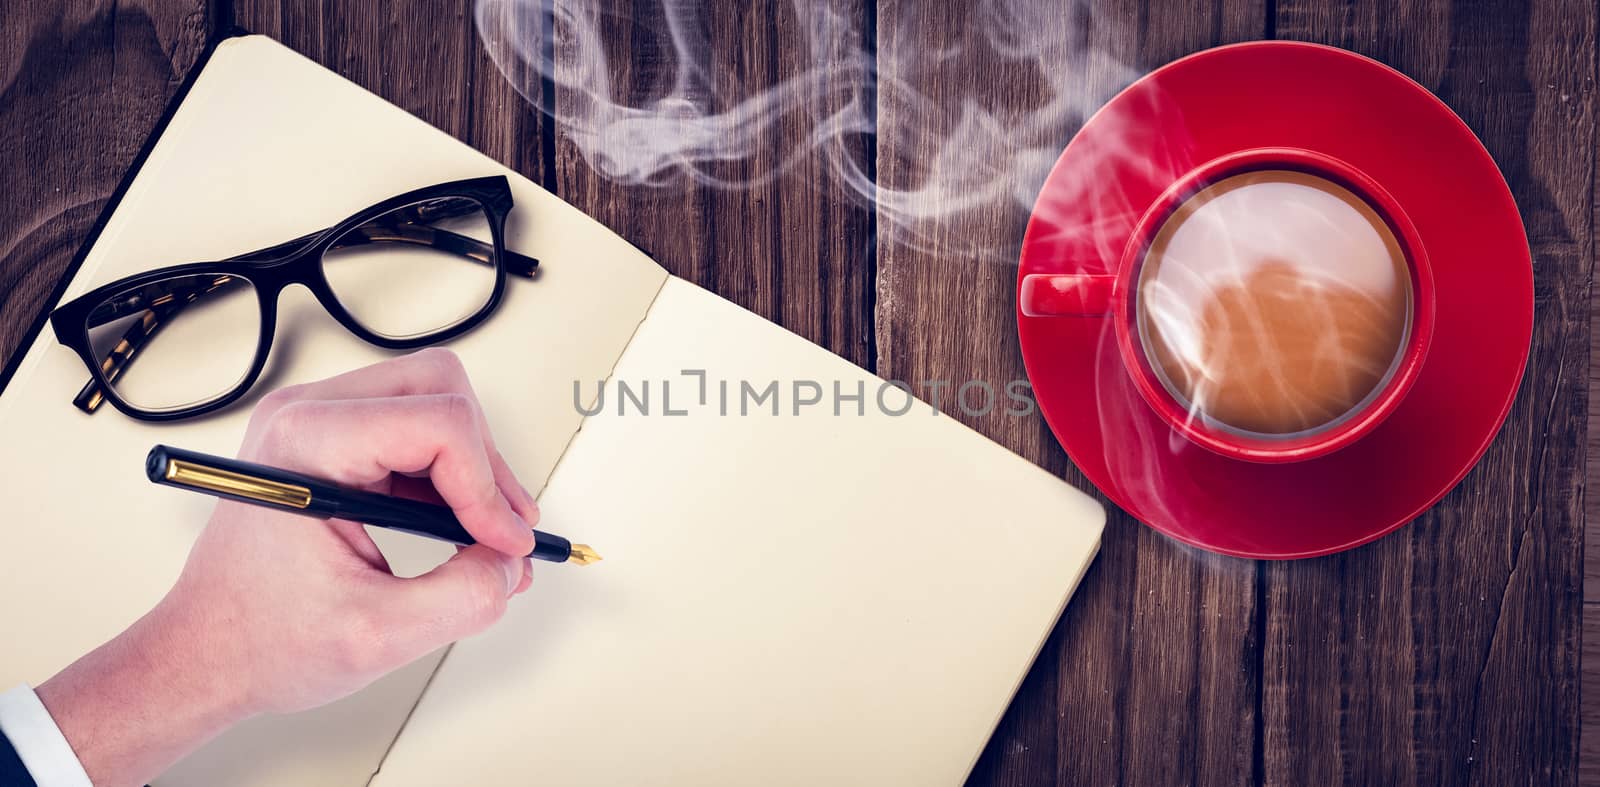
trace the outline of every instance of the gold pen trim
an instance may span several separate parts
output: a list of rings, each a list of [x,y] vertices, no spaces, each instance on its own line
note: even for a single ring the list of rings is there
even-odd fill
[[[311,501],[311,491],[305,487],[273,481],[169,458],[165,474],[165,480],[178,484],[299,509],[307,509]]]

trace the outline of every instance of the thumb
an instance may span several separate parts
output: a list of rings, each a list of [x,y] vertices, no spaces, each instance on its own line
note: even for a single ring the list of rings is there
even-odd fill
[[[508,598],[522,581],[524,561],[483,545],[473,545],[465,548],[429,572],[416,578],[397,581],[385,614],[391,617],[391,631],[406,641],[407,650],[421,654],[484,630],[504,614]]]

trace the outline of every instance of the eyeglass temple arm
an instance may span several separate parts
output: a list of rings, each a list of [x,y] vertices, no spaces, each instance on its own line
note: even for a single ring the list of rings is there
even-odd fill
[[[390,240],[432,246],[486,264],[492,264],[494,247],[470,237],[431,226],[444,219],[467,215],[483,210],[475,201],[446,197],[413,204],[360,226],[355,237],[363,237],[370,241]],[[504,248],[504,268],[511,274],[532,278],[540,262],[535,259]],[[394,237],[381,237],[373,232],[392,229],[398,234]],[[308,241],[314,235],[292,240],[289,244]],[[339,243],[334,248],[359,244]],[[352,237],[346,234],[341,241]]]
[[[344,236],[333,248],[344,248],[378,242],[400,242],[432,247],[485,264],[493,264],[494,247],[470,237],[428,226],[406,223],[391,225],[369,223]],[[507,273],[533,278],[539,265],[539,260],[506,249],[503,254]]]
[[[391,223],[369,222],[343,237],[330,248],[344,248],[378,242],[401,242],[434,247],[477,262],[488,264],[492,262],[493,246],[464,235],[411,222],[415,220],[437,221],[442,215],[429,215]],[[173,296],[166,303],[152,303],[138,323],[131,326],[111,352],[101,361],[103,374],[107,380],[114,381],[141,348],[168,319],[199,297],[220,287],[224,282],[220,281],[206,287],[179,287],[168,291],[162,297]],[[323,230],[262,249],[229,258],[224,261],[259,261],[284,256],[328,231]],[[104,400],[104,392],[97,379],[91,378],[72,400],[75,407],[92,414]],[[504,256],[507,272],[531,278],[535,275],[539,264],[537,259],[505,249]],[[96,323],[93,312],[87,322],[91,328],[122,315],[112,313]]]

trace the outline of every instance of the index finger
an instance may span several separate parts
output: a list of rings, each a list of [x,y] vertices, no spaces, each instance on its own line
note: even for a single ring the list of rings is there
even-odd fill
[[[530,524],[515,512],[499,488],[472,401],[460,394],[433,395],[344,400],[306,400],[283,406],[265,423],[261,459],[337,482],[367,486],[394,473],[427,473],[429,480],[466,530],[480,543],[510,555],[525,556],[533,550],[534,538]]]
[[[321,380],[285,387],[270,394],[258,404],[250,426],[250,434],[256,433],[279,410],[298,401],[317,400],[338,400],[457,393],[469,397],[473,403],[480,433],[502,492],[521,516],[531,524],[537,524],[539,517],[538,508],[531,492],[522,484],[496,447],[488,422],[462,363],[454,353],[442,348],[428,348],[412,354],[360,368]]]

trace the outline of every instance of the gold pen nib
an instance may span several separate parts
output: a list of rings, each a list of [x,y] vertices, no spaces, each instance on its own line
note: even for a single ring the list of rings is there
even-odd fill
[[[568,560],[581,566],[585,566],[602,560],[600,555],[587,545],[581,544],[572,544]]]

